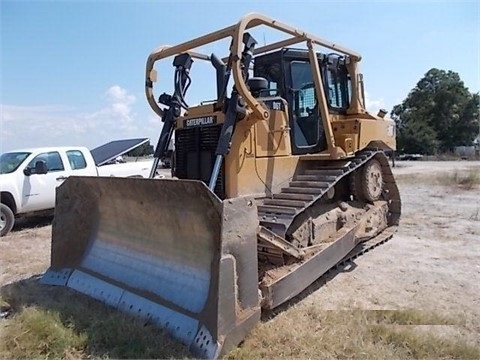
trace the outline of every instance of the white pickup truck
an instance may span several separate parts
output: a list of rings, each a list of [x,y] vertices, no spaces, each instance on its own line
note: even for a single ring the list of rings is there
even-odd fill
[[[13,227],[16,218],[23,217],[52,214],[55,202],[55,190],[68,176],[106,176],[129,177],[148,177],[154,161],[143,161],[120,163],[115,163],[115,159],[133,148],[149,139],[131,139],[112,142],[90,151],[83,147],[56,147],[25,149],[12,151],[1,154],[0,159],[0,180],[1,200],[0,223],[0,236],[6,235]]]

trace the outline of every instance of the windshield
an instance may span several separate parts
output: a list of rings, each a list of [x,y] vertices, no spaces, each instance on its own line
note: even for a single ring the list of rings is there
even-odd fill
[[[12,152],[8,153],[5,153],[0,156],[0,174],[6,174],[14,172],[30,154],[29,152]]]

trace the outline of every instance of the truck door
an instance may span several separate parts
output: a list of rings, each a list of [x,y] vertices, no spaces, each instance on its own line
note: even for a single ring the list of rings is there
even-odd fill
[[[56,187],[62,183],[67,178],[68,174],[60,153],[55,151],[38,154],[27,166],[27,168],[31,175],[24,177],[23,190],[22,207],[25,212],[35,211],[54,208],[55,202],[55,193]],[[35,165],[37,161],[45,161],[47,166],[48,171],[47,174],[35,174]]]

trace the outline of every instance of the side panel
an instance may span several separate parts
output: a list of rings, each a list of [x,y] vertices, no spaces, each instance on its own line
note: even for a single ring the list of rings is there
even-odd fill
[[[245,121],[241,121],[237,125],[230,153],[226,156],[225,161],[226,194],[228,198],[240,196],[253,196],[258,197],[267,196],[274,192],[279,192],[281,188],[288,185],[296,170],[299,161],[298,156],[278,156],[256,157],[257,148],[263,154],[269,154],[268,132],[263,124],[260,132],[264,138],[256,140],[255,135],[255,125]],[[280,148],[281,153],[288,154],[289,150],[288,147]],[[273,134],[286,134],[282,129],[280,132]],[[284,145],[289,145],[290,141],[286,141]],[[283,135],[283,139],[286,140],[288,136]],[[271,139],[270,145],[275,145]]]
[[[373,144],[376,147],[384,149],[396,149],[395,126],[393,120],[375,119],[363,119],[359,118],[349,119],[344,119],[341,117],[336,117],[332,124],[336,144],[341,147],[346,153],[350,155]]]
[[[270,118],[267,120],[260,120],[255,125],[255,136],[256,140],[255,145],[256,153],[256,157],[281,156],[286,156],[291,155],[290,130],[285,112],[272,110],[270,113]]]
[[[353,155],[359,148],[358,142],[359,142],[360,121],[356,119],[352,120],[341,120],[332,122],[332,127],[336,145],[340,147],[344,150],[347,155]]]
[[[373,142],[377,148],[388,149],[396,150],[396,142],[395,125],[392,120],[360,120],[359,149],[359,150],[363,149]]]

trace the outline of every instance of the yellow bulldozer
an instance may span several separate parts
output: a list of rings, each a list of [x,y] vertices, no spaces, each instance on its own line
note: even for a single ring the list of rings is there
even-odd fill
[[[398,190],[385,154],[395,149],[395,125],[382,110],[376,115],[366,112],[363,79],[358,66],[361,56],[356,52],[259,14],[249,14],[233,25],[175,46],[163,46],[151,53],[147,60],[145,89],[148,103],[164,123],[154,155],[155,163],[149,179],[72,177],[58,188],[52,235],[51,266],[42,279],[44,283],[69,287],[157,325],[188,346],[196,357],[215,358],[239,344],[260,319],[262,309],[272,309],[296,296],[331,268],[391,238],[399,221],[401,204]],[[196,63],[207,63],[212,72],[213,98],[190,107],[186,100]],[[174,62],[174,91],[155,97],[152,89],[159,83],[155,64],[167,58]],[[156,168],[167,152],[172,138],[176,141],[172,159],[172,179],[154,179]],[[258,27],[279,33],[280,40],[259,46],[252,33]],[[226,40],[229,46],[225,57],[204,54],[201,49]]]

